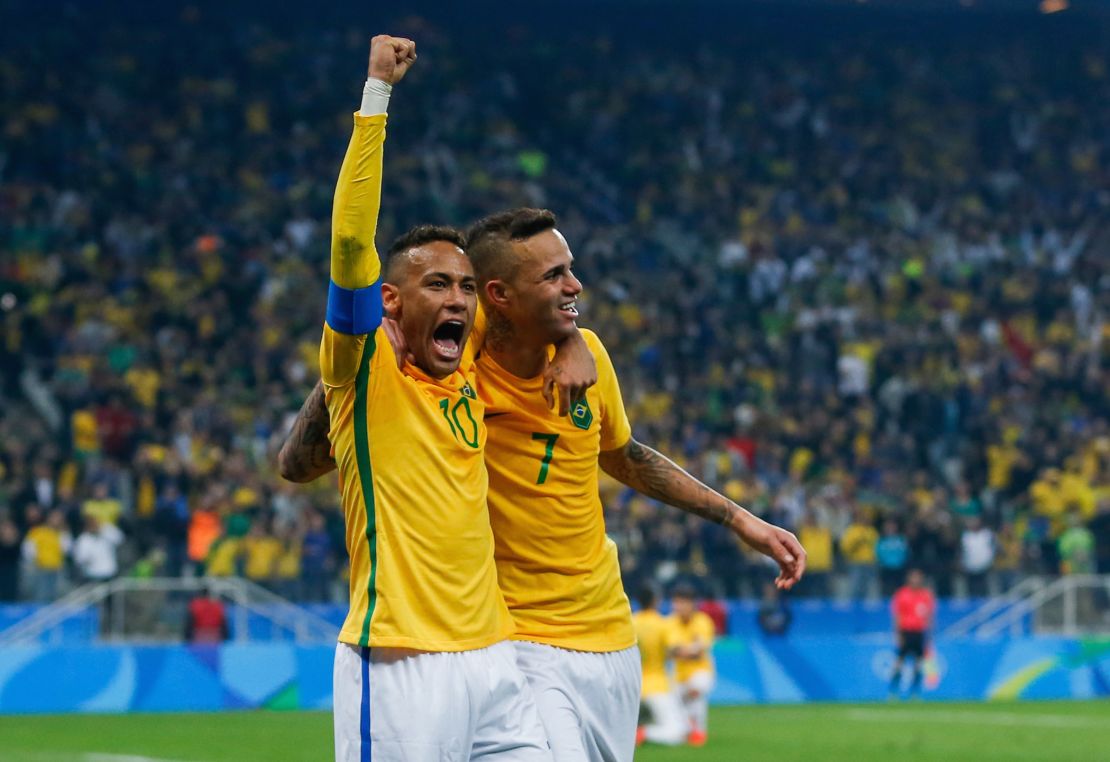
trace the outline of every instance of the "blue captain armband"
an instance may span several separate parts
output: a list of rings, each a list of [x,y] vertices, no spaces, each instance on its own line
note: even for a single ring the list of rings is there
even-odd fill
[[[357,289],[347,289],[337,285],[334,281],[330,282],[326,316],[326,322],[336,332],[352,335],[369,334],[376,330],[382,321],[381,279],[369,286]]]

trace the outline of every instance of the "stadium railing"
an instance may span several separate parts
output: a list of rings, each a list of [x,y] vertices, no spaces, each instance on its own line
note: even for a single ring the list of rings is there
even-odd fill
[[[0,632],[0,646],[34,643],[60,644],[72,640],[75,628],[84,632],[83,640],[98,640],[104,642],[179,642],[183,640],[189,599],[203,591],[226,602],[232,640],[238,641],[286,639],[305,644],[335,642],[339,628],[322,617],[244,578],[122,578],[83,586]],[[260,621],[268,624],[268,630],[258,627]]]
[[[1110,634],[1110,575],[1067,575],[1053,580],[1026,579],[1006,594],[986,602],[980,609],[941,632],[941,637],[971,637],[987,640],[1005,635],[1018,636],[1031,632],[1037,635],[1058,635],[1071,637]]]

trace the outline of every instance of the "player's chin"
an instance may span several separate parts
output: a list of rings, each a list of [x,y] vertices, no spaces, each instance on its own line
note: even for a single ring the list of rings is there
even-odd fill
[[[558,342],[575,334],[578,329],[576,322],[577,315],[571,317],[565,313],[560,312],[556,319],[551,324],[552,343]]]
[[[434,376],[441,378],[452,374],[458,369],[460,362],[460,358],[446,359],[437,357],[432,359],[430,363]]]

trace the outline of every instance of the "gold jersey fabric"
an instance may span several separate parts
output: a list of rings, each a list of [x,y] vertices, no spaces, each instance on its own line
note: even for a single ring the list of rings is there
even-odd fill
[[[407,648],[430,651],[459,651],[485,647],[508,637],[513,623],[498,588],[486,494],[484,407],[474,394],[474,363],[468,352],[456,373],[437,381],[409,363],[400,371],[384,329],[358,335],[342,333],[325,324],[320,356],[334,455],[338,466],[350,567],[350,609],[338,639],[359,646]],[[385,117],[355,117],[356,126],[337,188],[333,221],[332,281],[349,290],[373,287],[380,270],[374,239],[380,186]]]
[[[635,644],[629,603],[622,586],[615,544],[607,537],[598,487],[598,453],[624,446],[632,435],[611,360],[596,334],[583,329],[582,334],[597,362],[599,381],[568,417],[548,409],[542,395],[542,376],[524,380],[509,373],[484,352],[477,357],[479,394],[484,403],[489,431],[487,450],[490,516],[496,542],[496,559],[499,583],[516,625],[514,638],[573,650],[603,652],[621,650]]]
[[[704,646],[705,650],[701,657],[692,660],[675,658],[675,678],[680,683],[684,683],[694,674],[703,671],[715,671],[711,651],[715,636],[715,627],[711,618],[703,612],[697,611],[685,624],[676,616],[671,615],[670,620],[673,633],[672,638],[674,647],[687,646],[698,644]]]
[[[643,610],[633,614],[633,623],[641,657],[642,669],[642,686],[641,695],[645,698],[669,692],[672,688],[667,666],[669,652],[673,645],[674,630],[670,622],[655,610]]]

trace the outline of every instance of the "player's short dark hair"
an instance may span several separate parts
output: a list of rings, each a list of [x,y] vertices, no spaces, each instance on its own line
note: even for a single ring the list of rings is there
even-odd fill
[[[690,600],[696,600],[698,597],[697,591],[691,583],[683,582],[675,585],[671,590],[671,599],[678,598]]]
[[[400,276],[400,265],[406,259],[402,256],[408,251],[433,242],[443,241],[454,245],[465,251],[466,240],[463,232],[451,226],[426,224],[416,226],[397,237],[389,247],[383,278],[385,282],[395,283]]]
[[[512,278],[515,273],[517,262],[512,250],[512,242],[524,240],[556,227],[556,215],[549,210],[523,207],[494,214],[478,220],[469,227],[466,234],[466,251],[473,264],[478,281],[483,286],[491,280]]]
[[[658,603],[659,597],[658,591],[651,585],[643,585],[638,590],[636,596],[637,602],[642,610],[654,609]]]

